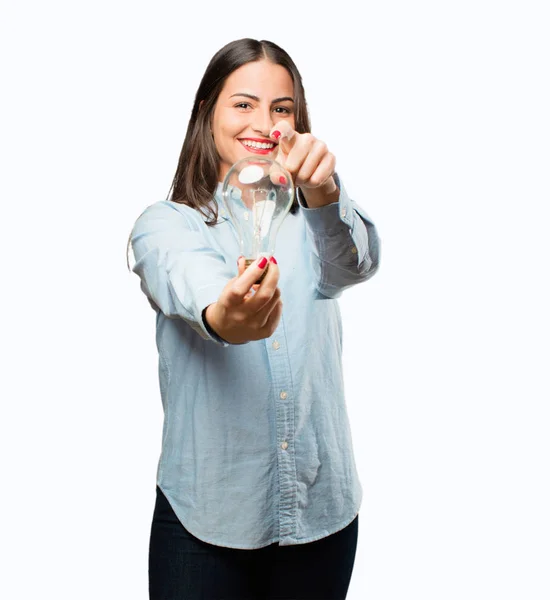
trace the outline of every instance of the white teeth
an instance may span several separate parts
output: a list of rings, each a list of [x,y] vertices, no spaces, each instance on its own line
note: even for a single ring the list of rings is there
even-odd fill
[[[255,148],[264,149],[270,149],[274,147],[274,144],[270,143],[260,143],[247,140],[243,140],[242,143],[247,146]]]

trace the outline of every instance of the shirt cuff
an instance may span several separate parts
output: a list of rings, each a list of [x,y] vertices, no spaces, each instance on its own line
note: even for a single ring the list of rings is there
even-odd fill
[[[346,225],[349,229],[353,229],[354,220],[353,215],[353,207],[350,199],[346,192],[342,187],[338,174],[334,172],[333,176],[340,193],[338,201],[318,208],[308,208],[305,198],[300,188],[297,188],[297,195],[299,204],[304,210],[304,214],[308,224],[313,231],[322,231],[338,229]]]
[[[220,337],[212,328],[207,321],[206,316],[206,311],[209,305],[203,309],[202,314],[202,321],[204,328],[205,332],[208,334],[209,338],[215,341],[224,346],[231,345],[227,341]]]

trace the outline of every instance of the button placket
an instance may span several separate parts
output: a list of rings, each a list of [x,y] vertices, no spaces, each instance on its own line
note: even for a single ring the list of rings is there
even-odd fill
[[[270,340],[266,340],[267,354],[271,369],[274,394],[275,426],[276,430],[277,455],[279,478],[279,536],[282,540],[294,537],[296,525],[296,499],[297,491],[295,454],[293,447],[295,411],[294,403],[288,399],[292,398],[292,387],[291,366],[284,328],[284,317],[282,317],[274,337]]]

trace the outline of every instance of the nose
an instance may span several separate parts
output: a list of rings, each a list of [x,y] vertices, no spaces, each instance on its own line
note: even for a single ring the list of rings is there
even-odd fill
[[[270,130],[271,130],[274,124],[270,107],[263,108],[265,109],[255,111],[255,119],[253,125],[252,125],[255,132],[256,132],[264,137],[269,137]]]

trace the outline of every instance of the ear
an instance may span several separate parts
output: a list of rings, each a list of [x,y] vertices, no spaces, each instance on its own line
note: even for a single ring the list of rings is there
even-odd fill
[[[201,109],[204,102],[204,100],[201,100],[199,104],[199,110]]]

